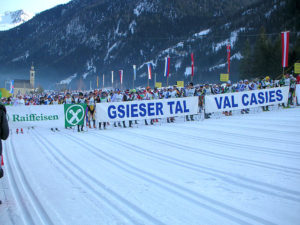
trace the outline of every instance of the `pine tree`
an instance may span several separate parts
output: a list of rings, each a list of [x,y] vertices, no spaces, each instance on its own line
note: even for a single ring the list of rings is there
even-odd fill
[[[253,75],[256,77],[263,77],[267,75],[268,75],[267,67],[270,66],[269,60],[268,58],[270,55],[270,42],[267,38],[265,33],[265,29],[263,26],[261,29],[260,35],[256,42],[254,49],[253,55],[254,61],[252,65],[253,71]]]
[[[279,74],[280,76],[282,72],[281,61],[281,38],[279,34],[272,45],[271,52],[269,59],[269,72],[270,76],[274,79],[278,78]]]
[[[250,44],[248,38],[245,43],[245,46],[242,52],[242,54],[243,58],[241,59],[240,70],[240,76],[242,79],[246,78],[250,78],[252,75],[252,66],[251,66],[253,61],[252,58],[253,56]]]

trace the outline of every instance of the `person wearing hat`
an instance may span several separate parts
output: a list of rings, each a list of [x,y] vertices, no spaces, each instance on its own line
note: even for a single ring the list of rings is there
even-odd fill
[[[73,100],[70,94],[71,93],[67,93],[65,99],[64,100],[64,104],[72,104],[73,102]]]
[[[24,106],[25,104],[25,102],[22,96],[20,95],[19,95],[14,103],[14,106]]]
[[[75,99],[75,103],[78,104],[84,104],[86,103],[86,99],[84,97],[82,92],[80,92],[78,96],[79,97]],[[77,128],[78,132],[83,131],[83,129],[84,125],[77,125]]]
[[[152,100],[154,98],[153,93],[151,90],[151,89],[148,85],[146,92],[145,98],[143,99],[148,100]],[[150,124],[153,125],[153,121],[155,120],[151,119],[150,120]],[[145,125],[148,125],[147,119],[145,119]]]
[[[120,90],[118,89],[117,88],[113,95],[111,99],[111,102],[122,102],[123,98],[123,95],[122,95]],[[119,122],[118,120],[118,126],[121,127],[122,127],[121,124],[120,120]],[[117,123],[115,121],[114,123],[114,127],[117,127]]]
[[[238,90],[239,92],[248,91],[250,90],[249,85],[249,83],[247,79],[243,80],[245,81],[240,81],[238,85]],[[244,113],[248,114],[250,109],[248,108],[244,109],[242,109],[241,112],[241,114],[245,114]]]
[[[199,98],[199,105],[198,103],[199,107],[199,111],[201,112],[203,110],[204,96],[205,94],[204,89],[202,84],[200,84],[198,89],[196,91],[196,96],[200,97]]]
[[[54,97],[52,104],[53,102],[53,105],[58,105],[59,104],[59,100],[57,95],[55,96]]]
[[[291,75],[290,76],[290,85],[289,96],[288,105],[294,105],[294,99],[296,87],[296,78]]]
[[[268,76],[266,76],[261,82],[261,89],[267,89],[271,87],[270,77]],[[262,110],[265,111],[269,111],[269,106],[262,106]]]
[[[52,105],[53,104],[53,100],[51,96],[48,96],[48,97],[45,102],[46,105]]]
[[[100,103],[105,103],[109,102],[108,93],[106,91],[102,91],[100,95]],[[99,122],[99,129],[102,129],[102,125],[103,123],[103,128],[106,129],[106,127],[108,123],[109,122]]]
[[[9,134],[9,128],[7,119],[6,114],[6,110],[5,106],[0,103],[0,160],[1,161],[2,161],[2,142],[1,140],[6,140],[8,138]],[[0,178],[2,178],[4,174],[3,170],[1,166],[1,162],[0,162]],[[2,204],[1,200],[0,199],[0,204]]]
[[[210,86],[207,82],[204,86],[203,90],[204,92],[204,106],[205,104],[205,96],[208,95],[212,95],[212,91]],[[205,113],[205,109],[204,111],[204,115],[206,119],[209,119],[211,115],[211,113]]]
[[[195,96],[195,89],[193,84],[191,81],[187,87],[187,89],[185,91],[185,96],[187,97],[191,97]],[[192,120],[190,121],[194,121],[193,115],[190,115],[190,119],[188,115],[186,115],[186,120],[188,121]]]
[[[88,114],[88,124],[90,129],[91,127],[91,119],[93,122],[93,128],[96,128],[96,122],[95,117],[96,107],[95,96],[93,92],[90,92],[89,95],[88,102],[87,100]]]

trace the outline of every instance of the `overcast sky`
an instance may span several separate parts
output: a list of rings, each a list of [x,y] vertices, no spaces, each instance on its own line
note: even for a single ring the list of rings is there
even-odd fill
[[[55,6],[59,4],[63,4],[68,2],[71,0],[0,0],[0,13],[2,13],[6,11],[13,11],[17,10],[22,9],[25,11],[33,13],[38,13],[42,11],[46,10]]]

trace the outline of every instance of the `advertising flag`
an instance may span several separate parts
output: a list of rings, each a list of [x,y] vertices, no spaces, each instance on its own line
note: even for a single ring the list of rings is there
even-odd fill
[[[281,33],[282,47],[282,66],[283,68],[288,67],[288,60],[289,44],[289,32],[287,31]]]
[[[228,69],[229,70],[227,71],[229,75],[230,71],[230,55],[231,47],[229,43],[227,45],[227,57]]]
[[[191,53],[191,75],[193,78],[194,74],[194,55],[195,54]]]
[[[149,63],[147,64],[148,68],[148,79],[151,80],[152,78],[151,65],[151,63]]]
[[[123,70],[119,70],[120,80],[121,85],[123,82]]]
[[[169,77],[170,67],[170,57],[168,56],[169,57],[165,57],[165,70],[164,75],[165,77]]]
[[[136,79],[136,65],[133,65],[134,79],[135,81]]]

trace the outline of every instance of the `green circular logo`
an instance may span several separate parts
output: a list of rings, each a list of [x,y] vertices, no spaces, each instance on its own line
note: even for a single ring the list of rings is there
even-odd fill
[[[84,107],[80,105],[72,105],[66,110],[65,117],[66,119],[69,124],[74,126],[80,123],[84,117]]]

